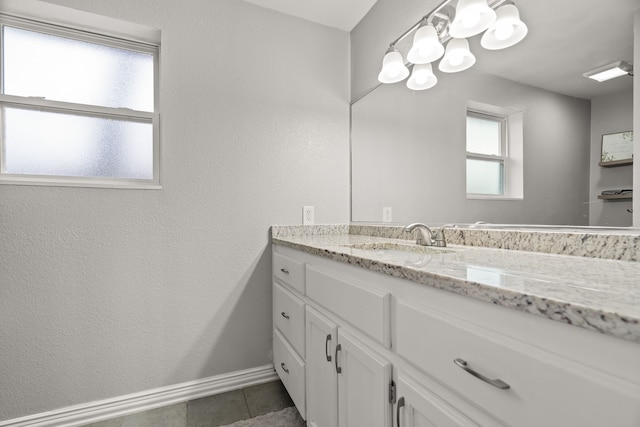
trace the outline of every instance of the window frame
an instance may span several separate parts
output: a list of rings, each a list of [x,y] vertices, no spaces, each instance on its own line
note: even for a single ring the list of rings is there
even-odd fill
[[[481,193],[472,193],[467,191],[467,198],[478,199],[506,199],[510,198],[509,193],[509,129],[508,130],[509,123],[508,116],[490,113],[471,108],[467,108],[465,119],[465,129],[467,129],[467,118],[472,117],[484,120],[496,122],[500,124],[499,141],[499,155],[491,155],[469,151],[467,148],[467,139],[465,135],[465,165],[467,160],[475,160],[490,161],[498,163],[502,166],[501,194]]]
[[[4,115],[0,113],[0,184],[114,188],[160,189],[160,150],[159,77],[160,44],[131,39],[113,36],[99,30],[91,31],[85,28],[73,28],[68,25],[9,15],[0,11],[0,108],[5,106],[40,111],[61,113],[152,124],[153,179],[144,179],[47,175],[13,174],[6,173],[6,163],[4,133]],[[125,108],[118,108],[53,100],[37,97],[27,97],[4,94],[4,31],[5,26],[57,36],[110,47],[130,50],[153,55],[154,91],[153,112],[142,111]]]

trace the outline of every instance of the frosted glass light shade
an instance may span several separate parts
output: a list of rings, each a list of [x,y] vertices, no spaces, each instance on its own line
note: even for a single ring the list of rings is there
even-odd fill
[[[383,65],[377,79],[382,83],[395,83],[404,80],[410,73],[408,69],[405,65],[401,54],[396,51],[386,53],[383,59]]]
[[[521,41],[528,34],[528,29],[525,23],[520,20],[519,12],[516,6],[512,4],[510,4],[499,7],[496,11],[497,18],[494,24],[490,26],[488,30],[482,35],[481,44],[485,49],[492,50],[497,50],[506,48],[514,45]]]
[[[150,112],[154,111],[154,58],[152,54],[57,36],[3,25],[2,35],[4,51],[3,70],[4,74],[3,83],[4,93],[9,95],[43,97],[50,100],[117,108],[121,107]]]
[[[476,62],[476,58],[470,51],[468,41],[465,39],[457,39],[455,38],[450,40],[447,45],[444,57],[439,64],[439,70],[443,72],[450,73],[462,71],[468,69]]]
[[[455,38],[465,38],[473,36],[480,33],[490,27],[496,21],[496,12],[489,7],[486,0],[459,0],[456,8],[456,12],[448,33]]]
[[[427,25],[419,28],[415,33],[412,47],[408,53],[407,56],[408,61],[414,64],[424,64],[432,62],[438,59],[443,55],[445,50],[444,46],[440,43],[436,29],[431,25]]]
[[[436,85],[438,80],[434,73],[433,74],[432,66],[429,62],[429,64],[418,64],[414,65],[411,75],[407,81],[407,88],[414,90],[425,90],[430,88]]]

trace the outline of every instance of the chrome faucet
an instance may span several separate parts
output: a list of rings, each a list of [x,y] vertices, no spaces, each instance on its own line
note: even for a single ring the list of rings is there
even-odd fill
[[[424,224],[420,223],[414,223],[405,227],[405,231],[410,232],[417,228],[418,228],[419,232],[416,242],[417,245],[428,246],[446,247],[446,241],[444,232],[445,228],[450,227],[455,227],[455,224],[446,224],[442,226],[434,232],[430,228]]]
[[[410,232],[417,228],[419,231],[418,236],[416,242],[417,245],[428,246],[433,246],[435,242],[433,238],[433,234],[430,228],[424,224],[420,223],[414,223],[405,227],[405,231]]]

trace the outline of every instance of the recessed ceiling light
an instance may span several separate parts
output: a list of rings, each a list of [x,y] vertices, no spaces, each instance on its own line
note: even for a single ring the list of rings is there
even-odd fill
[[[625,75],[631,75],[633,69],[631,65],[623,61],[617,61],[617,62],[596,68],[596,69],[583,73],[583,76],[601,82]]]

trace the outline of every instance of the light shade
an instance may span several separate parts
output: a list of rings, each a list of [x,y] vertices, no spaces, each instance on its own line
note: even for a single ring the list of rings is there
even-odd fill
[[[410,73],[408,69],[405,65],[402,56],[399,52],[393,50],[386,53],[383,59],[383,63],[382,68],[378,76],[378,80],[382,83],[395,83],[404,80]]]
[[[601,82],[625,75],[627,75],[631,73],[633,69],[631,65],[623,61],[618,61],[613,63],[594,69],[583,74],[583,76]]]
[[[440,71],[450,73],[462,71],[468,69],[476,62],[476,58],[470,51],[468,41],[465,39],[459,39],[455,38],[450,40],[447,45],[445,54],[443,59],[440,61],[439,66]]]
[[[407,56],[408,61],[414,64],[424,64],[432,62],[438,59],[443,55],[445,50],[444,46],[440,43],[436,29],[431,25],[426,25],[420,27],[415,33],[412,47],[408,53]]]
[[[414,90],[423,90],[428,89],[436,85],[437,81],[437,77],[434,75],[431,63],[425,64],[418,64],[414,65],[411,75],[407,81],[407,88]]]
[[[481,44],[485,49],[492,50],[503,49],[514,45],[521,41],[527,35],[528,31],[527,25],[520,20],[519,12],[516,6],[512,4],[507,4],[496,9],[496,20],[483,35],[481,40]]]
[[[489,7],[486,0],[459,0],[456,9],[455,16],[449,29],[449,34],[455,38],[464,38],[473,36],[480,33],[490,27],[496,21],[496,13],[493,9]]]

